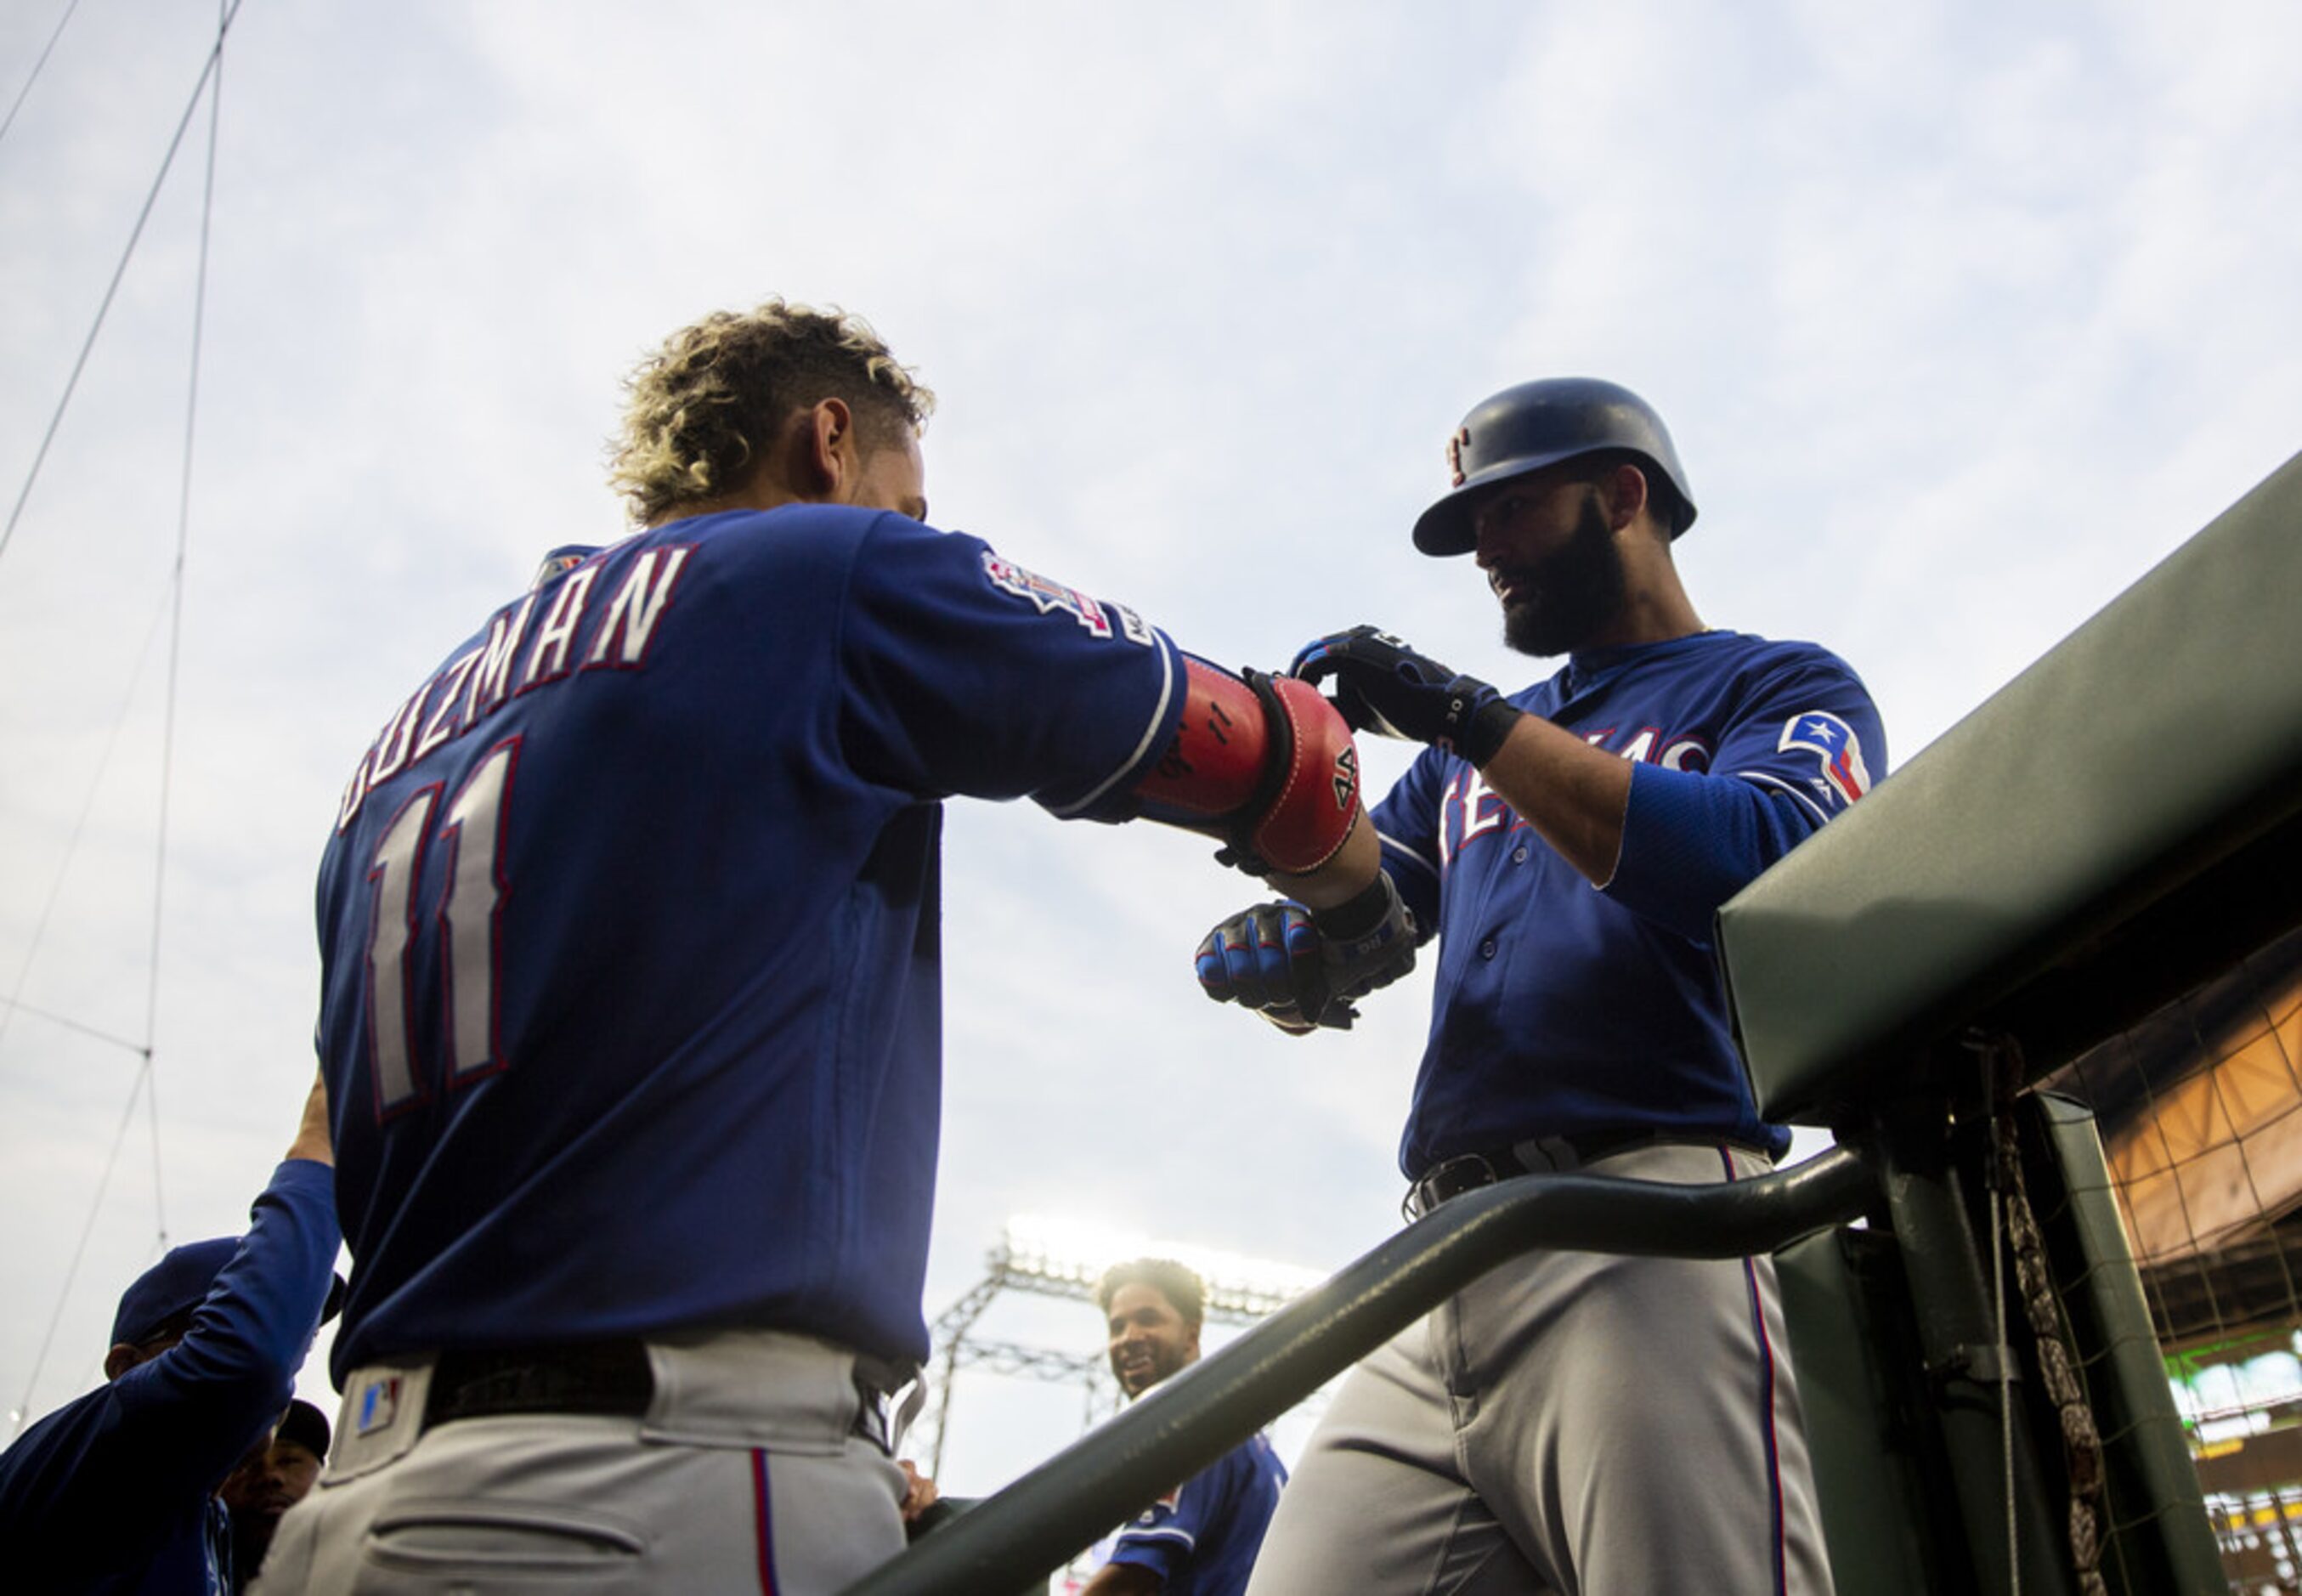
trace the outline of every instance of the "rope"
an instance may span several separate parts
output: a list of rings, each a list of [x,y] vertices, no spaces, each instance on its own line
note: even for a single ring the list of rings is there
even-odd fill
[[[7,996],[0,1001],[0,1042],[4,1042],[13,1013],[20,1010],[141,1054],[147,1044],[128,1041],[21,1002],[31,967],[45,942],[48,926],[59,901],[65,876],[77,854],[105,773],[108,769],[166,610],[167,601],[165,593],[153,614],[130,678],[83,802]]]
[[[211,58],[210,113],[197,264],[175,556],[172,576],[168,660],[164,691],[145,1031],[148,1056],[155,1044],[175,735],[178,710],[182,611],[187,559],[197,419],[223,80],[222,51],[231,13],[222,13],[215,48]],[[145,1097],[150,1132],[156,1228],[164,1245],[167,1237],[160,1147],[156,1072]]]
[[[77,7],[80,0],[69,0],[55,29],[4,118],[0,118],[0,139],[4,139],[33,86],[37,80]]]
[[[4,552],[55,432],[203,91],[208,92],[210,114],[201,215],[175,558],[169,592],[169,651],[164,714],[159,808],[142,1062],[113,1140],[112,1148],[12,1425],[21,1428],[52,1346],[121,1155],[139,1097],[146,1106],[150,1131],[157,1246],[164,1251],[167,1237],[160,1153],[154,1045],[155,1030],[185,570],[187,560],[192,474],[220,113],[223,49],[239,0],[221,4],[217,37],[110,284],[28,480],[0,539],[0,552]]]
[[[139,1101],[150,1074],[149,1055],[138,1073],[113,1138],[111,1151],[68,1268],[66,1278],[48,1322],[21,1399],[11,1417],[12,1431],[20,1429],[29,1414],[32,1396],[48,1356],[108,1189]]]
[[[215,43],[198,78],[99,306],[97,315],[38,449],[26,479],[4,526],[0,528],[0,556],[4,556],[21,520],[38,478],[161,190],[202,95],[219,69],[225,36],[241,0],[231,0],[230,9],[223,14]]]
[[[13,998],[6,998],[0,1001],[10,1012],[21,1012],[142,1057],[147,1050],[144,1044],[122,1037]]]

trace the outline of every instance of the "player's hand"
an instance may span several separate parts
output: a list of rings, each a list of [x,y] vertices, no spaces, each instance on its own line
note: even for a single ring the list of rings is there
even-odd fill
[[[1332,909],[1313,911],[1290,901],[1256,905],[1219,924],[1199,945],[1196,963],[1202,987],[1212,1000],[1239,1003],[1290,1035],[1305,1035],[1320,1027],[1348,1030],[1357,1015],[1352,1001],[1392,982],[1413,969],[1419,930],[1387,873],[1378,872],[1374,882],[1355,898]]]
[[[1364,625],[1314,641],[1298,654],[1290,668],[1293,676],[1315,684],[1333,680],[1335,706],[1353,728],[1427,743],[1459,753],[1482,768],[1492,758],[1523,712],[1507,701],[1494,687],[1414,651],[1399,638]]]
[[[910,1460],[899,1459],[898,1466],[905,1478],[906,1491],[900,1507],[901,1516],[907,1525],[914,1523],[939,1500],[939,1494],[935,1480],[920,1473]]]
[[[1357,1016],[1348,1002],[1335,1000],[1327,984],[1322,939],[1307,910],[1297,903],[1281,901],[1256,905],[1218,924],[1199,945],[1194,963],[1203,989],[1213,1001],[1236,1003],[1253,1011],[1288,1035],[1305,1036],[1321,1025],[1347,1029]]]

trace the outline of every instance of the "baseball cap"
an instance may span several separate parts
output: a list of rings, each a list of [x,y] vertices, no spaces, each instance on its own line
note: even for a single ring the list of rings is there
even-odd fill
[[[213,1288],[216,1278],[238,1253],[242,1238],[226,1237],[184,1244],[174,1248],[134,1281],[121,1297],[112,1331],[111,1344],[139,1346],[153,1339],[169,1321],[202,1303]],[[333,1278],[319,1322],[325,1323],[340,1310],[346,1286],[340,1275]]]
[[[323,1412],[315,1405],[299,1398],[292,1399],[276,1432],[276,1439],[298,1443],[318,1458],[326,1458],[332,1437],[331,1425]]]
[[[238,1252],[239,1238],[220,1238],[178,1246],[137,1279],[121,1297],[112,1330],[111,1343],[139,1346],[154,1338],[167,1322],[206,1299],[218,1274]]]

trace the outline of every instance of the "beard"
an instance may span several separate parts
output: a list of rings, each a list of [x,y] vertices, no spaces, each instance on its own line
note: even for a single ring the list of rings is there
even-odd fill
[[[1621,613],[1626,596],[1626,577],[1622,556],[1594,491],[1587,498],[1570,539],[1540,565],[1504,568],[1496,575],[1508,578],[1516,592],[1504,605],[1504,642],[1513,651],[1539,658],[1568,652],[1600,633]]]
[[[1182,1348],[1162,1343],[1154,1344],[1149,1349],[1149,1368],[1134,1376],[1131,1383],[1130,1373],[1122,1370],[1119,1359],[1113,1359],[1113,1373],[1125,1394],[1131,1399],[1180,1373],[1189,1362]]]

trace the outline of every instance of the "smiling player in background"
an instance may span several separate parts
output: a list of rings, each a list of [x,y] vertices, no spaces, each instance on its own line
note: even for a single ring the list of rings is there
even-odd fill
[[[1082,1590],[1081,1596],[1238,1596],[1243,1590],[1287,1475],[1265,1436],[1257,1432],[1148,1507],[1113,1537],[1105,1564]],[[1172,1260],[1148,1258],[1115,1265],[1102,1276],[1095,1298],[1106,1317],[1110,1365],[1130,1402],[1199,1359],[1205,1286],[1196,1273]]]

